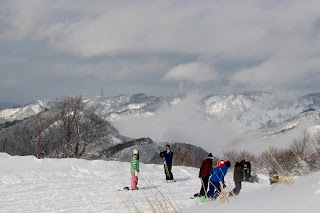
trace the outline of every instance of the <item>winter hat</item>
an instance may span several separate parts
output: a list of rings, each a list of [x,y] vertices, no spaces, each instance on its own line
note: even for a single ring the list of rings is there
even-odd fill
[[[217,164],[220,169],[226,162],[226,161],[222,159],[220,160],[219,160]]]
[[[231,165],[230,161],[228,161],[224,164],[229,168]]]
[[[206,158],[208,159],[212,159],[213,161],[213,157],[212,153],[209,153],[208,157]]]
[[[246,159],[242,159],[241,162],[242,165],[244,165],[246,161],[244,160]]]
[[[139,151],[135,149],[133,150],[133,154],[137,155],[138,153],[139,155]]]

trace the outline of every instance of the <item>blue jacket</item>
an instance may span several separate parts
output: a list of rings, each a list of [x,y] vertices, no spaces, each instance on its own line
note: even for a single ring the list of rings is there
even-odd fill
[[[165,163],[168,164],[172,164],[172,161],[173,153],[171,149],[167,150],[167,151],[165,155]]]
[[[224,164],[221,168],[217,167],[216,167],[209,172],[209,175],[211,175],[210,180],[212,182],[217,182],[221,181],[224,185],[224,178],[227,173],[228,167],[225,165]]]

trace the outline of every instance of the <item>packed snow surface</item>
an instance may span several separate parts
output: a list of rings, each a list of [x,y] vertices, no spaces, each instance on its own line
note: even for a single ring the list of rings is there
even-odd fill
[[[230,198],[228,203],[222,204],[218,200],[201,203],[199,198],[191,199],[189,198],[200,190],[200,184],[197,168],[174,166],[172,170],[177,183],[164,183],[163,165],[140,164],[139,186],[141,190],[135,191],[122,190],[124,186],[130,186],[130,164],[121,162],[97,160],[91,161],[75,159],[37,159],[32,156],[10,156],[0,152],[0,212],[78,212],[153,212],[153,208],[160,208],[160,203],[170,211],[174,212],[172,206],[179,212],[189,213],[194,212],[244,212],[249,213],[282,212],[319,212],[320,190],[320,172],[313,173],[302,177],[294,177],[295,184],[291,185],[278,184],[274,187],[269,185],[267,176],[259,175],[260,183],[244,183],[240,195],[236,198]],[[231,190],[233,186],[231,169],[226,176],[227,189]]]

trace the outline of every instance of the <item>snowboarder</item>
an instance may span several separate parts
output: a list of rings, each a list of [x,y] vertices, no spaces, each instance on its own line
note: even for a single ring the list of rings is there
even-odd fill
[[[132,158],[131,159],[131,170],[130,168],[131,176],[131,190],[137,190],[138,188],[137,186],[138,182],[139,166],[139,151],[135,149],[134,149]]]
[[[207,194],[209,198],[214,199],[216,199],[220,194],[221,192],[220,181],[224,189],[226,186],[224,180],[224,178],[227,173],[229,167],[231,166],[230,161],[225,162],[225,160],[219,160],[218,162],[218,166],[213,169],[209,172],[209,175],[211,175],[209,183],[209,190]]]
[[[166,177],[166,181],[171,181],[173,182],[174,180],[172,172],[171,173],[172,165],[173,152],[170,148],[170,145],[167,144],[165,148],[166,148],[166,150],[162,152],[160,152],[160,157],[163,157],[164,159],[164,170]]]
[[[235,166],[234,167],[234,171],[233,178],[235,185],[235,189],[234,187],[233,192],[234,193],[230,192],[229,196],[233,196],[233,194],[238,195],[240,192],[242,186],[241,185],[243,174],[243,170],[240,162],[236,162]]]
[[[275,183],[279,182],[279,176],[277,172],[276,172],[274,168],[269,174],[269,178],[270,184],[271,185]]]
[[[210,153],[205,160],[204,159],[200,168],[199,175],[200,180],[201,178],[201,186],[200,193],[197,193],[193,196],[196,197],[207,195],[206,194],[208,186],[209,176],[209,172],[213,169],[212,167],[213,157],[212,153]]]

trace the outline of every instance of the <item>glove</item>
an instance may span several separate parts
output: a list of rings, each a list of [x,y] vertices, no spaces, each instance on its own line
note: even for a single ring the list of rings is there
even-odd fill
[[[135,174],[135,176],[138,176],[138,171],[136,171]]]
[[[223,184],[223,188],[226,188],[226,186],[227,185]]]

